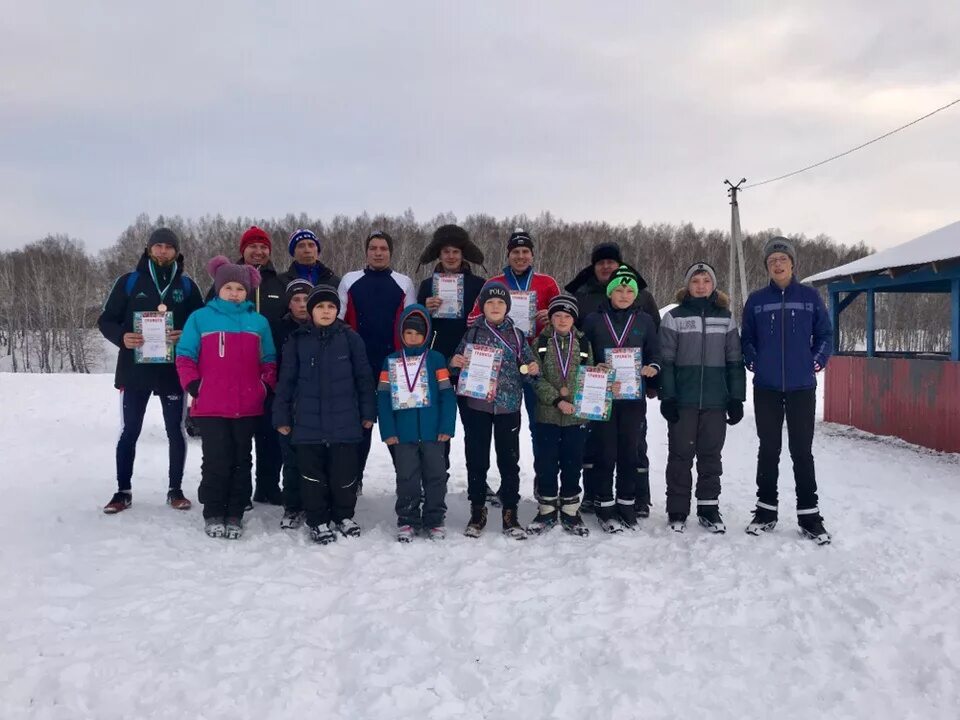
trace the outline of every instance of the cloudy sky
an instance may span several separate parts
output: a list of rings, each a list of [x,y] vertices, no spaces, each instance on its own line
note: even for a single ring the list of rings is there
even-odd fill
[[[500,216],[549,210],[561,218],[729,227],[729,209],[721,182],[726,177],[760,182],[849,148],[960,97],[960,3],[944,0],[833,2],[440,2],[63,2],[0,0],[0,250],[15,247],[49,233],[68,233],[95,249],[109,244],[139,213],[270,217],[303,211],[323,218],[366,211],[400,213],[410,207],[421,220],[449,210],[461,217],[478,210]],[[828,234],[843,242],[865,241],[879,249],[960,219],[960,104],[860,153],[797,177],[743,193],[741,206],[744,229]]]

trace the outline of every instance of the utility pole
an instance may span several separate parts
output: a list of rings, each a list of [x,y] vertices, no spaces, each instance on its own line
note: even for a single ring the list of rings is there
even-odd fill
[[[736,308],[736,275],[739,268],[741,301],[745,302],[747,295],[747,291],[744,254],[738,202],[738,192],[746,181],[746,177],[742,179],[735,185],[728,180],[723,181],[725,185],[729,186],[728,194],[731,199],[731,230],[729,260],[729,283],[728,287],[731,305],[731,309]]]

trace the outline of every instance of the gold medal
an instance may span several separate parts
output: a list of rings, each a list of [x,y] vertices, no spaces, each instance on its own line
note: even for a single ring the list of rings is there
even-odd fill
[[[160,303],[157,308],[158,312],[167,312],[167,307],[164,303]]]
[[[527,375],[529,372],[529,366],[526,364],[521,364],[519,367],[519,372],[523,375]]]
[[[569,396],[569,390],[567,386],[562,386],[559,391],[561,397],[565,398]]]

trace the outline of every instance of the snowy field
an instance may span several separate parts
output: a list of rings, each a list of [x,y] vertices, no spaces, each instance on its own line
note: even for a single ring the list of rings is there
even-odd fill
[[[422,539],[406,547],[393,540],[393,477],[386,448],[377,442],[357,512],[365,536],[320,548],[278,527],[281,509],[261,506],[248,515],[246,536],[237,543],[206,538],[198,506],[184,514],[165,507],[166,449],[158,403],[151,404],[137,459],[132,509],[110,518],[100,511],[114,490],[113,450],[118,428],[118,404],[110,376],[0,375],[1,524],[5,538],[0,546],[0,719],[147,718],[459,718],[711,718],[918,718],[960,718],[960,456],[938,454],[821,424],[815,445],[823,513],[835,543],[820,548],[796,535],[788,459],[783,464],[781,524],[773,534],[755,539],[742,533],[754,499],[755,438],[752,411],[729,435],[722,507],[730,532],[712,537],[694,525],[682,536],[667,530],[663,511],[666,428],[652,402],[650,436],[654,513],[638,534],[603,536],[596,530],[585,540],[554,532],[522,543],[500,537],[497,517],[479,542],[460,535],[467,518],[461,436],[454,440],[456,460],[448,497],[450,538],[440,547]],[[184,490],[195,501],[201,452],[192,441]],[[526,456],[522,491],[531,495],[531,463]],[[520,520],[529,522],[535,506],[525,499]]]

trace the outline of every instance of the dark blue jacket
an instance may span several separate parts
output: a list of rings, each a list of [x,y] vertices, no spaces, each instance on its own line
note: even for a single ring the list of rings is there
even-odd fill
[[[741,342],[745,366],[754,373],[754,386],[786,392],[817,387],[814,363],[824,368],[832,352],[832,324],[828,313],[817,290],[794,279],[783,291],[772,280],[769,285],[750,294],[744,307],[741,336]]]
[[[616,341],[609,331],[604,316],[609,318],[616,332],[623,332],[631,317],[635,318],[630,331],[622,347],[635,348],[642,348],[643,364],[655,366],[660,371],[659,340],[656,327],[653,320],[636,300],[631,307],[624,309],[614,309],[608,299],[601,302],[598,310],[592,313],[584,320],[582,331],[592,347],[594,365],[604,363],[606,350],[616,347]],[[659,374],[652,378],[644,378],[645,387],[657,389],[660,383]],[[635,400],[618,400],[614,402],[645,402],[645,398]]]
[[[338,320],[325,329],[311,324],[302,326],[293,332],[285,346],[273,408],[273,427],[290,426],[294,429],[291,438],[293,444],[360,443],[363,434],[362,422],[376,420],[376,406],[373,380],[361,338],[343,322]]]
[[[455,431],[457,406],[456,397],[444,356],[440,353],[427,347],[431,333],[431,320],[425,307],[415,304],[405,309],[401,316],[400,323],[410,314],[417,313],[424,317],[427,324],[427,332],[423,343],[415,347],[404,347],[404,351],[391,354],[385,361],[380,375],[378,395],[378,415],[382,440],[397,436],[400,443],[437,442],[438,435],[445,434],[452,437]],[[390,374],[390,361],[401,358],[403,352],[409,358],[419,358],[426,353],[421,372],[426,374],[428,387],[429,406],[421,408],[393,410]],[[407,381],[401,370],[400,382]]]

